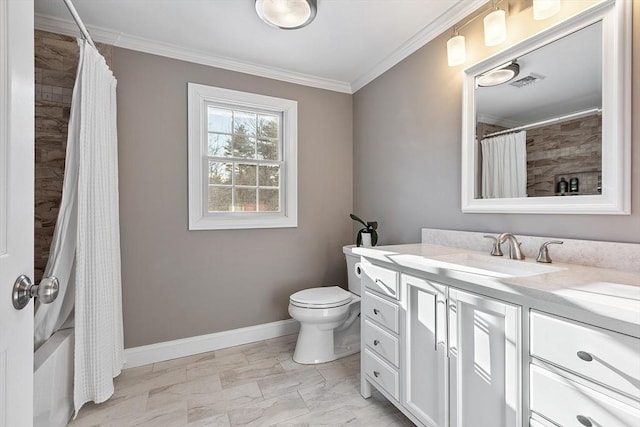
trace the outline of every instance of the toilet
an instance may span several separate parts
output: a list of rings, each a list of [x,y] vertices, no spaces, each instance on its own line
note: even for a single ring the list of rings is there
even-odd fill
[[[305,364],[314,364],[328,362],[356,353],[360,352],[360,294],[361,290],[359,270],[360,257],[352,253],[353,245],[343,247],[348,271],[348,291],[338,286],[319,287],[302,290],[291,295],[288,310],[291,317],[300,322],[300,329],[293,357],[294,362]]]

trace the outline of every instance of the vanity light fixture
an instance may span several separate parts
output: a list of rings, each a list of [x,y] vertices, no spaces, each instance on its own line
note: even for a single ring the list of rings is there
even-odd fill
[[[476,80],[477,85],[481,87],[487,87],[496,86],[512,80],[518,76],[520,69],[519,64],[515,61],[510,61],[507,63],[501,65],[478,76]]]
[[[458,31],[486,13],[489,12],[484,18],[484,24],[485,44],[488,46],[494,46],[499,44],[506,40],[506,12],[498,8],[498,4],[504,0],[492,0],[489,9],[479,10],[469,19],[465,23],[453,26],[453,35],[447,42],[447,49],[448,65],[453,67],[464,63],[466,59],[465,37],[460,35]]]
[[[282,29],[288,29],[288,30],[301,28],[311,23],[315,18],[317,11],[317,0],[255,0],[255,8],[258,15],[264,22],[271,26]]]
[[[543,20],[549,18],[553,16],[559,12],[561,7],[561,0],[533,0],[533,20]]]
[[[506,28],[506,13],[504,10],[497,8],[497,3],[493,3],[492,10],[484,19],[484,37],[486,46],[495,46],[500,44],[505,41],[507,37]]]
[[[459,34],[454,26],[454,33],[451,38],[447,42],[447,47],[448,65],[452,67],[463,64],[466,60],[465,37]]]

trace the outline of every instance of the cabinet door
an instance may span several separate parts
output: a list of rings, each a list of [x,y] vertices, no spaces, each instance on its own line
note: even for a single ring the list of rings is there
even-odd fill
[[[522,425],[521,406],[521,359],[520,308],[497,300],[449,288],[449,318],[450,422],[451,427],[491,426],[496,427],[518,427]]]
[[[404,346],[405,362],[403,368],[404,406],[423,423],[428,426],[438,427],[447,425],[447,386],[446,337],[446,286],[410,276],[402,275],[402,290],[407,297],[407,304]]]

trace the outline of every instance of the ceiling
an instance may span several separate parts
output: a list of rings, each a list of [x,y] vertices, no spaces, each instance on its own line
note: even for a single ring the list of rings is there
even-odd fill
[[[354,92],[482,5],[488,0],[318,0],[318,17],[307,27],[296,30],[278,30],[263,23],[255,13],[254,0],[73,0],[76,9],[95,40],[126,48],[327,89],[350,93]],[[78,30],[62,0],[35,0],[36,28],[65,34],[78,35]]]

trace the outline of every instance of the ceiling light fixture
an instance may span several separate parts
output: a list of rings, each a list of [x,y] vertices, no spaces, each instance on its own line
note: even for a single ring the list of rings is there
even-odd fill
[[[543,20],[548,18],[556,14],[560,11],[561,5],[560,0],[533,0],[533,16],[534,20]]]
[[[317,0],[255,0],[255,8],[258,15],[263,21],[271,26],[282,29],[296,29],[301,28],[309,24],[314,20],[317,10]]]
[[[510,61],[482,74],[483,75],[478,76],[476,80],[478,86],[483,87],[487,87],[496,86],[510,81],[518,76],[520,69],[519,64],[515,61]]]
[[[486,46],[495,46],[500,44],[505,41],[507,37],[506,26],[506,13],[504,10],[497,8],[497,3],[493,3],[493,11],[484,18],[484,37]]]

